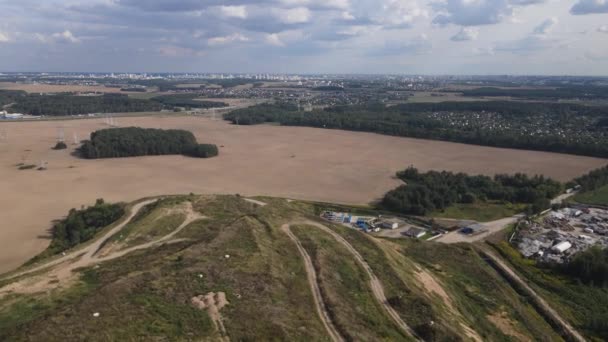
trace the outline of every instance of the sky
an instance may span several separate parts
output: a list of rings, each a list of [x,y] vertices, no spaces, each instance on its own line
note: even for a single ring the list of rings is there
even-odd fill
[[[170,72],[301,73],[482,74],[585,75],[608,76],[608,0],[217,0],[0,0],[0,72],[25,71]]]

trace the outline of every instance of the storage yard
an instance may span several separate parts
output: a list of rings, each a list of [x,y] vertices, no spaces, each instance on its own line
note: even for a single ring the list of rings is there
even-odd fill
[[[541,261],[562,263],[569,260],[578,253],[594,246],[608,247],[608,210],[582,207],[560,209],[556,211],[552,211],[537,221],[520,223],[518,231],[511,241],[526,258],[536,258]]]
[[[341,224],[347,227],[359,230],[365,233],[376,233],[377,236],[393,238],[403,238],[428,239],[446,233],[446,230],[433,229],[429,226],[420,222],[413,222],[406,218],[390,216],[382,216],[384,215],[374,216],[365,215],[361,216],[348,212],[325,211],[321,214],[321,218],[334,223]]]

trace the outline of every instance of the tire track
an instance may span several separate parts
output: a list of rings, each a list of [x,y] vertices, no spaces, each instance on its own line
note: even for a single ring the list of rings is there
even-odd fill
[[[355,258],[360,265],[364,268],[370,279],[370,285],[373,294],[377,301],[384,309],[394,322],[398,326],[408,335],[417,340],[421,340],[412,329],[404,322],[396,311],[389,304],[383,289],[382,284],[363,257],[350,243],[337,233],[324,225],[310,220],[301,221],[293,222],[295,224],[303,224],[312,226],[318,228],[331,235],[335,239],[347,248],[347,249]]]
[[[318,283],[317,275],[310,257],[297,237],[291,232],[289,224],[285,224],[280,227],[296,245],[301,255],[304,262],[308,280],[314,299],[317,312],[327,331],[333,341],[338,342],[345,341],[339,333],[335,327],[329,315],[329,313],[321,295],[321,292]]]

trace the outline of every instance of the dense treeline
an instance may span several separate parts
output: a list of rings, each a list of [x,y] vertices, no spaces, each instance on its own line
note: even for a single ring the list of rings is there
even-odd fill
[[[372,104],[365,106],[341,106],[307,112],[299,112],[293,107],[265,104],[234,111],[225,115],[225,119],[240,125],[257,124],[267,122],[277,122],[283,125],[316,127],[373,132],[390,135],[449,141],[488,146],[536,150],[602,157],[608,157],[608,142],[601,128],[595,124],[592,128],[571,124],[572,118],[587,118],[591,121],[603,122],[602,118],[608,117],[608,107],[553,103],[529,103],[502,101],[489,101],[487,102],[463,102],[413,103],[388,107],[378,104]],[[471,114],[490,117],[488,113],[498,113],[508,126],[530,128],[530,125],[522,125],[523,120],[538,122],[554,127],[567,127],[581,131],[566,136],[558,129],[542,135],[522,134],[522,130],[512,128],[458,127],[453,124],[467,121],[456,117],[453,122],[432,116],[434,112],[461,113],[464,118]],[[482,125],[492,126],[493,119],[479,119]]]
[[[581,192],[591,191],[601,187],[608,184],[608,165],[604,166],[604,167],[593,170],[586,174],[573,180],[575,183],[581,186]]]
[[[208,108],[225,107],[229,105],[225,103],[217,101],[212,101],[196,100],[194,99],[200,96],[197,94],[178,94],[174,95],[167,95],[157,96],[150,99],[152,100],[161,103],[167,107],[179,107],[202,108]]]
[[[99,96],[78,96],[70,94],[44,95],[34,94],[28,94],[27,96],[19,97],[14,105],[10,107],[10,111],[35,115],[48,115],[53,116],[95,113],[134,112],[155,111],[163,110],[163,105],[157,102],[147,100],[130,98],[126,95],[122,94],[106,94]]]
[[[52,227],[52,234],[53,238],[48,250],[52,254],[59,253],[81,243],[91,239],[99,229],[104,227],[116,221],[126,213],[122,205],[105,203],[102,199],[98,199],[94,205],[82,210],[71,209],[68,215],[65,219],[58,222]]]
[[[543,115],[549,115],[558,116],[566,114],[571,114],[593,116],[600,116],[604,117],[608,116],[608,107],[604,106],[588,106],[570,103],[532,102],[502,101],[445,101],[447,102],[427,103],[408,103],[395,106],[390,108],[392,111],[416,113],[425,112],[439,112],[443,111],[466,112],[492,112],[515,117],[519,117]]]
[[[557,265],[560,271],[570,276],[581,280],[584,284],[601,287],[608,287],[608,249],[602,248],[596,246],[579,253],[569,262],[562,265]]]
[[[27,93],[23,91],[9,90],[0,90],[0,107],[6,105],[16,102],[18,98],[26,97]]]
[[[158,155],[183,154],[195,157],[200,157],[204,158],[218,155],[216,145],[199,145],[191,132],[176,129],[168,130],[133,127],[127,127],[125,128],[113,128],[100,130],[92,133],[90,139],[83,142],[78,151],[81,156],[88,159],[130,157],[135,156]]]
[[[255,106],[239,109],[231,112],[224,115],[224,119],[230,121],[234,124],[241,125],[253,125],[268,122],[279,122],[287,125],[287,117],[297,112],[297,107],[295,106],[283,104],[268,104],[264,103]]]
[[[338,86],[320,86],[312,88],[312,90],[317,91],[344,91],[345,89],[344,87]]]
[[[405,182],[406,184],[388,192],[384,197],[381,204],[388,209],[406,214],[425,215],[433,211],[442,210],[456,203],[473,203],[477,201],[501,201],[515,203],[525,203],[530,205],[529,212],[537,212],[550,207],[550,199],[558,195],[563,188],[559,182],[540,176],[530,177],[524,174],[506,175],[497,175],[493,178],[486,176],[470,176],[463,173],[442,172],[432,171],[421,173],[412,166],[405,170],[397,173],[397,177]]]
[[[560,99],[569,98],[592,99],[604,99],[608,98],[608,87],[604,86],[571,86],[567,87],[560,87],[553,89],[531,89],[511,88],[507,89],[491,87],[485,87],[462,91],[464,96],[478,96],[499,97],[506,96],[519,98],[542,99]]]
[[[212,144],[195,144],[197,145],[190,146],[184,149],[182,153],[188,156],[200,158],[208,158],[216,156],[220,153],[216,145]]]

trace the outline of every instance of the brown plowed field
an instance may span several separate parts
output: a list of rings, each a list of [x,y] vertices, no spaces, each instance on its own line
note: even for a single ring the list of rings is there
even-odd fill
[[[219,157],[207,160],[175,156],[167,156],[96,160],[80,160],[70,155],[74,131],[84,140],[92,131],[106,127],[102,119],[29,122],[0,122],[0,133],[8,132],[8,141],[0,140],[0,272],[10,270],[45,248],[49,241],[43,238],[53,219],[61,218],[70,208],[91,204],[100,196],[109,201],[131,201],[145,196],[180,193],[238,193],[246,195],[268,195],[333,202],[364,204],[381,197],[383,193],[399,184],[393,176],[396,171],[413,164],[421,170],[440,169],[485,174],[523,172],[542,173],[560,180],[566,180],[608,163],[603,159],[539,152],[503,149],[385,136],[374,134],[299,127],[257,126],[233,126],[224,122],[192,117],[127,117],[114,119],[118,125],[164,128],[179,128],[191,130],[200,141],[222,145]],[[17,170],[16,163],[39,164],[41,160],[48,162],[48,171]],[[70,150],[57,151],[51,150],[62,127]]]

